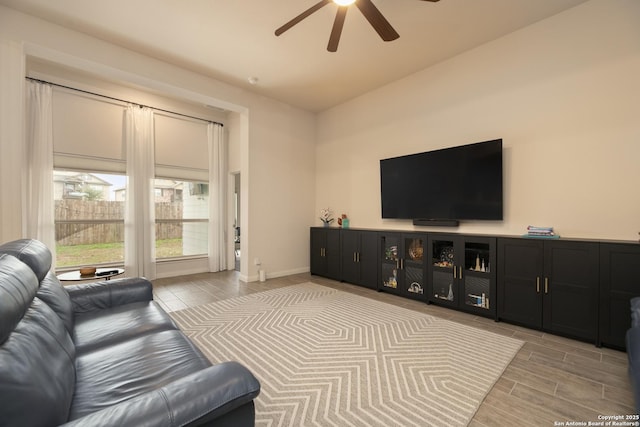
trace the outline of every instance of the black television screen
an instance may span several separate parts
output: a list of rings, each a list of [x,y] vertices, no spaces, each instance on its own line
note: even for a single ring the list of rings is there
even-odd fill
[[[380,160],[382,218],[440,220],[503,220],[503,213],[502,139],[489,141]]]

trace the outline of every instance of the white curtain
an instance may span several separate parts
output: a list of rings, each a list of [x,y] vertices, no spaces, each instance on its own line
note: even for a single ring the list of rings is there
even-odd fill
[[[40,240],[51,250],[53,257],[53,264],[51,268],[55,268],[55,261],[56,257],[55,246],[53,176],[53,136],[52,113],[52,89],[50,85],[32,81],[27,81],[27,122],[26,131],[28,164],[26,190],[26,237]]]
[[[226,206],[228,165],[223,126],[219,124],[209,123],[208,128],[209,168],[209,215],[210,219],[209,226],[209,268],[211,272],[226,270],[227,240],[226,228],[227,224]]]
[[[125,141],[127,156],[127,182],[125,202],[125,271],[128,276],[143,276],[151,280],[156,278],[155,247],[155,209],[153,188],[154,172],[155,163],[154,158],[154,134],[153,113],[150,108],[128,105],[125,114]]]

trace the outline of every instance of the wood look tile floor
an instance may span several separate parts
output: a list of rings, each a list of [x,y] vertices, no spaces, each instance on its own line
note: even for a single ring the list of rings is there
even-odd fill
[[[626,353],[533,330],[399,297],[385,293],[306,274],[301,274],[249,283],[241,282],[236,271],[207,273],[154,280],[154,294],[156,301],[168,311],[173,311],[230,298],[309,281],[356,294],[523,340],[525,344],[487,396],[470,423],[470,427],[579,425],[600,421],[599,416],[635,414],[633,395],[627,372],[627,357]]]

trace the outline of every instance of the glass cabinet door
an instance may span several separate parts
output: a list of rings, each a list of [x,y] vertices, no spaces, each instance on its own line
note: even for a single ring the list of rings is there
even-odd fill
[[[474,242],[464,241],[464,270],[462,273],[461,278],[463,285],[464,298],[465,305],[490,310],[493,298],[491,292],[492,287],[491,260],[491,248],[489,242]]]
[[[389,234],[381,237],[381,248],[380,279],[383,288],[389,290],[398,290],[398,283],[399,279],[398,274],[400,266],[400,251],[401,240],[399,236]]]
[[[431,255],[432,255],[430,272],[432,272],[431,277],[432,282],[431,287],[431,298],[442,301],[447,301],[453,304],[456,303],[458,297],[457,292],[457,288],[455,280],[457,276],[455,266],[456,258],[454,240],[440,239],[431,239]]]
[[[404,241],[404,254],[402,260],[401,267],[403,278],[403,285],[405,294],[410,297],[422,299],[425,294],[425,276],[424,271],[425,243],[423,237],[417,236],[405,236]]]

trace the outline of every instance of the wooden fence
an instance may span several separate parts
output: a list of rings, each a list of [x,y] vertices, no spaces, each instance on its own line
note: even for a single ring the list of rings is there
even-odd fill
[[[61,245],[74,245],[108,243],[124,242],[124,202],[114,201],[90,201],[71,199],[55,200],[56,242]],[[167,219],[171,220],[182,219],[183,211],[181,202],[164,202],[155,204],[155,211],[156,219]],[[182,238],[182,223],[163,223],[156,225],[156,239],[160,240]],[[70,223],[66,221],[81,221],[87,219],[87,223],[77,222]],[[96,221],[105,221],[105,223],[96,223]]]

